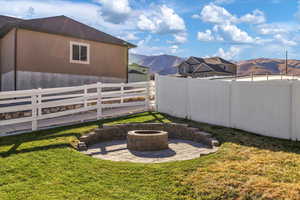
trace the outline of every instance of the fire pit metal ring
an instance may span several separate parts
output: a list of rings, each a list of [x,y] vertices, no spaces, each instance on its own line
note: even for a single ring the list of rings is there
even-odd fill
[[[168,149],[168,133],[164,131],[150,130],[135,130],[133,131],[129,131],[127,135],[127,147],[129,150],[140,151],[152,151]]]

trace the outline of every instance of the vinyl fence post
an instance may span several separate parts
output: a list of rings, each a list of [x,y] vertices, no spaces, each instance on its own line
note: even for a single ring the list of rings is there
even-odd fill
[[[100,120],[102,117],[102,83],[98,82],[97,85],[97,120]]]
[[[191,77],[187,77],[189,78],[185,79],[186,83],[186,115],[187,119],[192,120],[191,107],[192,107],[191,103],[190,92],[190,82],[192,79]]]
[[[123,104],[124,102],[124,85],[126,84],[122,83],[121,84],[121,89],[120,87],[121,91],[121,99],[120,103]]]
[[[151,81],[147,82],[146,87],[145,102],[145,111],[149,111],[149,101],[150,103],[149,98],[149,90],[150,92],[149,88],[150,89],[149,85],[150,87],[150,82]]]
[[[232,129],[232,108],[233,110],[232,105],[232,90],[233,84],[237,83],[233,81],[230,81],[228,87],[229,85],[228,92],[228,127],[231,127]]]
[[[87,85],[84,85],[84,108],[87,108],[88,104],[87,101],[88,97],[87,96],[88,94]]]
[[[294,81],[290,81],[292,82],[289,82],[289,91],[290,95],[289,110],[289,137],[292,140],[296,139],[293,136],[293,127],[294,123],[293,125],[294,116],[293,111],[294,113],[293,107],[294,101],[293,97],[294,99],[293,89]]]
[[[37,129],[37,91],[39,90],[34,90],[34,91],[31,97],[32,111],[32,131],[36,131]]]
[[[38,88],[38,101],[37,99],[38,105],[38,113],[37,114],[39,117],[42,116],[42,89],[40,88]]]
[[[154,95],[155,103],[155,111],[157,111],[158,113],[159,109],[159,98],[158,100],[159,94],[159,78],[160,78],[158,74],[155,74],[155,81],[154,79],[155,83],[155,95],[154,93],[155,97]]]

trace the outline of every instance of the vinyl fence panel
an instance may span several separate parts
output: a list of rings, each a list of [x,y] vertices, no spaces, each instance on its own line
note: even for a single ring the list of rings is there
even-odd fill
[[[232,103],[232,117],[231,122],[233,127],[268,136],[287,139],[291,138],[290,122],[291,122],[290,110],[291,102],[291,83],[284,81],[265,81],[261,82],[234,82],[232,85],[232,95],[231,99]]]
[[[300,140],[300,82],[293,80],[275,80],[256,82],[246,82],[207,80],[182,78],[159,76],[157,79],[157,99],[158,111],[182,118],[186,117],[196,121],[236,128],[263,135],[279,138],[296,140]]]
[[[213,82],[208,80],[190,79],[188,80],[189,90],[189,98],[190,102],[188,103],[190,106],[189,111],[190,109],[190,118],[194,120],[224,126],[230,126],[230,121],[229,116],[230,112],[229,101],[229,96],[230,82],[218,81]]]
[[[187,79],[182,78],[164,77],[156,76],[156,80],[157,80],[156,84],[158,89],[156,97],[158,102],[157,106],[159,111],[165,113],[167,113],[174,116],[183,118],[187,118],[188,116],[187,110],[189,101],[187,100],[188,94],[188,92]]]

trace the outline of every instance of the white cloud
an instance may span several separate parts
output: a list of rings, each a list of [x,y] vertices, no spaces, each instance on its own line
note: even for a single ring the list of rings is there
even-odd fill
[[[202,32],[198,32],[197,37],[198,40],[206,42],[222,42],[227,43],[246,44],[264,44],[273,41],[273,39],[265,39],[258,37],[253,38],[246,32],[237,27],[236,25],[232,24],[224,24],[222,25],[215,25],[212,30],[207,29],[206,31]]]
[[[27,0],[0,0],[0,10],[1,14],[24,18],[31,12],[32,17],[46,17],[58,15],[62,15],[62,14],[70,16],[77,16],[76,18],[87,19],[98,20],[99,15],[98,12],[101,7],[95,4],[85,3],[75,3],[70,1],[56,0],[49,1]]]
[[[230,60],[235,59],[239,56],[242,51],[242,48],[237,46],[231,46],[228,51],[225,51],[223,48],[219,48],[217,52],[214,56],[218,56],[225,59]]]
[[[256,40],[252,38],[252,37],[248,35],[248,33],[240,29],[235,25],[231,24],[222,24],[218,25],[215,25],[213,30],[219,34],[224,40],[229,42],[244,43],[252,43]]]
[[[134,40],[139,40],[139,36],[138,38],[135,33],[127,32],[129,33],[123,33],[123,35],[118,36],[124,40],[131,40],[136,41]]]
[[[197,14],[193,14],[191,17],[191,18],[196,19],[201,19],[201,16]]]
[[[173,54],[177,53],[179,47],[176,45],[174,45],[170,47],[171,53]]]
[[[297,42],[290,40],[286,39],[283,35],[279,34],[278,34],[274,36],[274,40],[275,39],[284,45],[289,46],[296,46],[297,44]]]
[[[98,0],[98,2],[102,4],[102,6],[100,10],[101,14],[105,20],[112,23],[119,24],[125,22],[128,18],[132,10],[129,4],[128,0]]]
[[[241,22],[253,24],[260,24],[265,22],[266,20],[264,12],[261,11],[257,9],[253,11],[251,12],[253,13],[249,13],[243,16],[239,19],[239,22]]]
[[[152,32],[152,33],[163,34],[176,33],[186,31],[186,28],[184,20],[172,9],[166,6],[167,5],[161,5],[158,10],[155,10],[149,13],[144,13],[139,16],[139,20],[137,25],[140,30]]]
[[[154,21],[151,20],[151,19],[144,15],[140,15],[138,23],[138,28],[140,28],[142,30],[146,31],[155,32],[157,31],[157,27]]]
[[[181,32],[173,35],[174,38],[174,42],[172,43],[181,44],[186,43],[187,41],[187,33],[185,32]]]
[[[130,50],[132,54],[133,53],[147,55],[152,55],[171,54],[175,54],[181,51],[178,50],[180,50],[178,45],[166,46],[157,46],[151,45],[151,41],[154,40],[151,35],[149,35],[144,39],[139,41],[137,45],[139,47]]]
[[[224,8],[211,3],[203,7],[203,8],[200,15],[201,15],[201,17],[202,21],[212,23],[219,24],[236,22],[237,20],[236,16],[233,15]]]
[[[200,16],[196,14],[192,15],[192,18],[196,18],[194,19],[200,18],[205,22],[216,24],[240,23],[259,24],[264,23],[266,20],[265,13],[260,10],[257,9],[240,17],[240,18],[232,14],[224,8],[213,3],[207,4],[209,5],[204,6],[201,12]]]
[[[294,23],[285,22],[281,23],[277,23],[263,24],[257,26],[256,28],[258,33],[264,35],[268,35],[281,34],[288,33],[300,30],[300,26],[298,23]]]
[[[197,37],[198,40],[203,41],[214,41],[217,39],[212,35],[212,31],[211,30],[207,30],[204,32],[198,32]]]
[[[240,18],[232,14],[224,8],[213,3],[207,4],[209,5],[204,6],[201,12],[201,19],[202,21],[214,24],[213,30],[207,30],[204,32],[198,32],[197,38],[201,41],[219,41],[233,43],[261,43],[264,41],[259,38],[254,38],[250,36],[247,32],[239,28],[236,24],[241,23],[256,24],[260,24],[266,22],[265,15],[262,11],[257,9],[250,13],[244,15]],[[194,18],[198,16],[195,14]]]

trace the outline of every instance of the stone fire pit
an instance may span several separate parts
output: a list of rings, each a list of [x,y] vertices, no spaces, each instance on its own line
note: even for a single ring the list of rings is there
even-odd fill
[[[114,161],[120,161],[146,163],[157,163],[193,159],[200,156],[216,152],[218,150],[219,142],[210,134],[202,131],[201,128],[190,127],[186,124],[172,123],[134,123],[130,124],[126,124],[106,125],[80,137],[77,149],[87,155],[97,158]]]
[[[140,151],[154,151],[168,149],[168,133],[164,131],[152,130],[132,130],[134,131],[129,131],[127,135],[127,147],[129,150]]]

